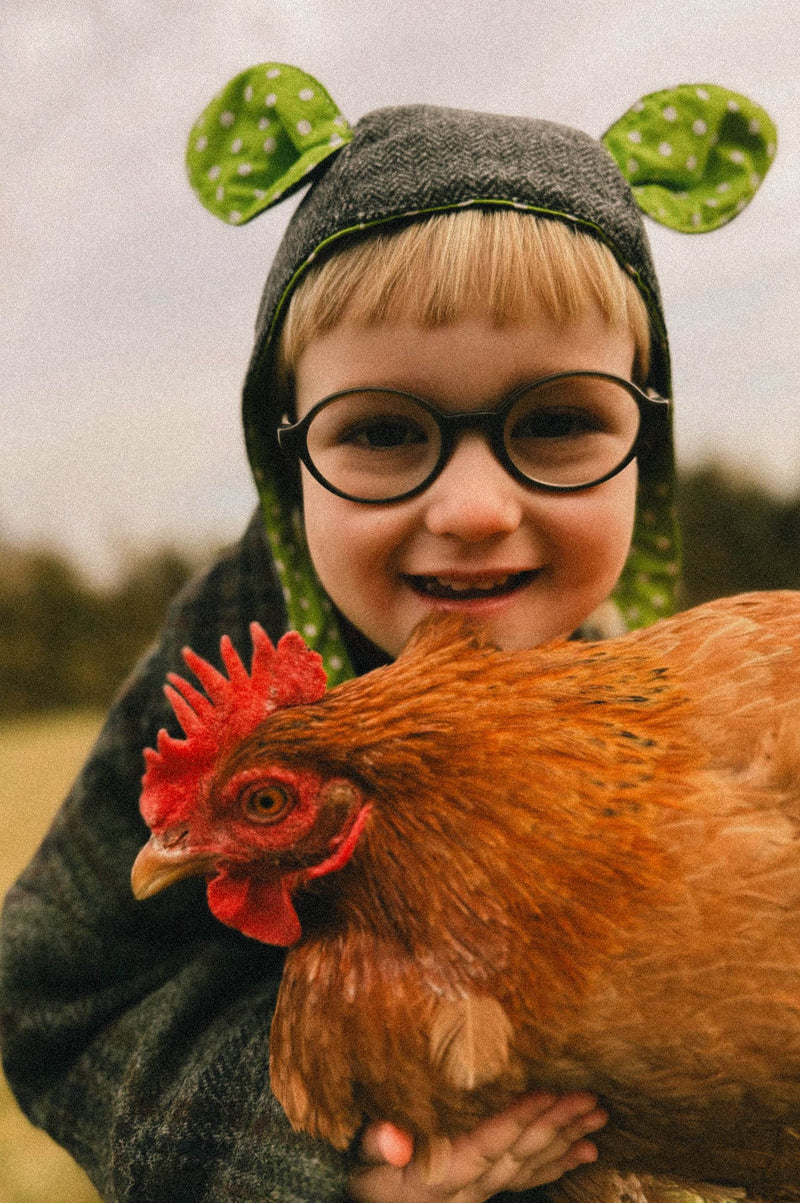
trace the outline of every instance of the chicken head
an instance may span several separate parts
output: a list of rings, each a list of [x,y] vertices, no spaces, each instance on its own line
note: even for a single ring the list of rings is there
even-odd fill
[[[187,648],[183,657],[204,687],[207,697],[175,673],[165,691],[187,738],[180,740],[161,730],[157,749],[147,749],[141,808],[152,834],[131,869],[134,895],[143,900],[186,876],[207,876],[209,907],[217,918],[247,935],[270,944],[288,946],[300,939],[301,927],[291,896],[300,885],[345,866],[356,845],[371,805],[351,780],[304,767],[253,761],[260,727],[276,709],[313,703],[325,693],[325,676],[320,657],[291,632],[274,647],[260,625],[252,624],[253,658],[250,675],[228,639],[221,643],[228,678]]]

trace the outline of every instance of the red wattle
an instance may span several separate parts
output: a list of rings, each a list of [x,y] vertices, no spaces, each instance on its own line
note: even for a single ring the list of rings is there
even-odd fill
[[[288,947],[297,942],[302,934],[300,922],[292,903],[288,883],[285,878],[268,881],[253,880],[242,877],[234,877],[222,872],[209,883],[207,893],[209,906],[213,914],[222,922],[247,936],[275,946]]]

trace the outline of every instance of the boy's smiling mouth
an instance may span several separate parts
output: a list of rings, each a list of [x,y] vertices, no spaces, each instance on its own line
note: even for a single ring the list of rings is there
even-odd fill
[[[503,572],[476,574],[444,574],[438,575],[404,574],[404,579],[414,591],[423,596],[451,600],[474,600],[503,596],[529,584],[536,575],[536,569],[517,572]]]

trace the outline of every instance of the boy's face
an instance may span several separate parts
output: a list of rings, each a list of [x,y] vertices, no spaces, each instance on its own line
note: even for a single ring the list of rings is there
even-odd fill
[[[506,473],[479,432],[467,431],[444,469],[425,491],[407,500],[376,506],[345,500],[327,491],[302,467],[305,526],[311,557],[323,585],[336,605],[368,638],[392,656],[398,655],[417,623],[434,611],[462,611],[482,621],[499,647],[516,651],[571,632],[610,594],[624,565],[633,529],[637,478],[636,461],[605,483],[576,493],[551,494],[519,483]],[[635,348],[628,332],[610,330],[594,306],[575,324],[559,326],[542,310],[523,324],[498,327],[480,316],[446,326],[423,329],[411,321],[358,328],[346,322],[313,340],[301,355],[296,370],[297,418],[330,393],[360,386],[391,387],[426,399],[444,411],[491,409],[518,386],[555,372],[572,369],[597,370],[630,378]]]

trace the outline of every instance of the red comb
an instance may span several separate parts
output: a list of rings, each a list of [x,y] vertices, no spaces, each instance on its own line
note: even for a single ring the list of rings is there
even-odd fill
[[[175,739],[163,729],[158,732],[157,749],[147,748],[144,752],[146,764],[140,807],[143,817],[151,829],[181,821],[193,812],[206,778],[212,773],[222,754],[252,732],[276,709],[316,702],[325,694],[326,679],[321,656],[309,648],[297,632],[286,633],[275,648],[261,626],[255,622],[249,627],[254,647],[250,675],[228,637],[223,635],[220,646],[227,677],[189,648],[182,649],[183,658],[203,686],[206,696],[177,674],[170,673],[164,691],[187,738]]]

